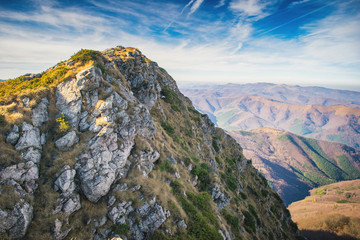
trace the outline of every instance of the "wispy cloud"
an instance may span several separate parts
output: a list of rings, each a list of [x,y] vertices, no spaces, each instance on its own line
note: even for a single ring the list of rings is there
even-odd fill
[[[225,5],[225,0],[219,0],[218,4],[214,6],[216,7],[214,8],[218,8],[221,7]]]
[[[188,16],[194,13],[198,10],[200,6],[204,1],[205,0],[195,0],[195,1],[192,6],[191,5],[190,11],[188,15]]]
[[[263,14],[263,10],[266,5],[266,4],[257,0],[232,0],[230,4],[230,8],[234,11],[239,12],[247,16],[258,16]]]

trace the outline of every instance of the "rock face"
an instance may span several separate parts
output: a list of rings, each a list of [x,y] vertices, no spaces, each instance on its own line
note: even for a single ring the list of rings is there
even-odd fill
[[[0,160],[0,238],[25,239],[87,239],[102,240],[115,238],[130,239],[174,238],[189,239],[205,238],[210,239],[253,239],[266,239],[276,235],[277,239],[294,238],[296,230],[284,206],[242,154],[241,149],[234,140],[213,125],[209,119],[195,110],[190,101],[180,93],[174,80],[155,63],[146,58],[138,49],[117,47],[101,52],[83,50],[69,61],[59,64],[48,71],[71,71],[66,79],[60,79],[59,84],[37,98],[22,97],[13,103],[23,112],[32,111],[28,115],[0,131],[4,135],[0,147],[9,156],[16,156],[16,162]],[[239,219],[237,229],[243,230],[231,232],[233,222],[226,222],[235,218]],[[248,226],[248,217],[258,219],[253,225]],[[258,193],[269,193],[265,198]],[[93,65],[83,59],[92,59]]]

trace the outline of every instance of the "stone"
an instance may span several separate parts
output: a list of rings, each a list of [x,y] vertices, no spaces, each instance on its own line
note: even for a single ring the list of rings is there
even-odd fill
[[[30,147],[34,147],[36,148],[41,149],[41,143],[40,134],[40,130],[37,128],[32,126],[32,125],[25,122],[23,122],[22,131],[22,135],[19,140],[15,146],[15,149],[19,151]]]
[[[55,218],[54,227],[52,230],[54,239],[58,240],[62,240],[63,239],[68,235],[71,230],[71,228],[66,230],[62,232],[61,231],[62,226],[63,226],[62,222],[58,219],[56,219]]]
[[[177,226],[182,229],[187,229],[187,225],[184,220],[180,220],[182,221],[177,222]]]
[[[19,134],[19,129],[17,125],[15,124],[13,127],[12,131],[9,133],[6,139],[6,142],[9,144],[15,145],[16,144],[18,140],[20,135]]]
[[[63,214],[67,216],[69,216],[73,213],[77,211],[81,208],[80,195],[75,193],[64,193],[60,195],[60,196],[57,200],[55,207],[53,210],[53,214]]]
[[[72,170],[69,165],[65,165],[67,166],[64,166],[61,172],[62,172],[55,181],[54,186],[55,191],[59,191],[59,190],[63,193],[68,192],[72,192],[75,190],[75,186],[74,179],[76,172],[73,168]]]
[[[30,103],[29,105],[30,101],[30,98],[27,97],[23,98],[22,103],[23,101],[23,103],[26,108],[30,108]]]
[[[22,185],[22,187],[26,189],[27,191],[32,193],[33,192],[37,189],[38,185],[37,184],[37,180],[39,177],[39,172],[38,168],[35,164],[34,162],[30,161],[29,162],[23,163],[18,163],[20,164],[10,166],[4,169],[0,172],[0,182],[4,182],[8,180],[13,180]]]
[[[65,115],[72,127],[77,128],[79,120],[81,110],[82,102],[82,96],[80,92],[80,88],[78,87],[76,79],[72,79],[61,83],[57,86],[55,97],[56,97],[56,107],[59,111]]]
[[[108,216],[111,221],[115,224],[125,224],[126,217],[132,212],[134,211],[133,207],[132,206],[132,202],[129,202],[123,201],[116,206],[111,209],[108,213]]]
[[[64,136],[56,141],[55,143],[57,148],[61,151],[69,151],[79,140],[79,138],[74,130],[72,130]]]
[[[41,152],[37,149],[32,148],[34,147],[29,147],[26,151],[21,154],[21,156],[25,161],[26,162],[31,161],[35,163],[35,164],[40,163],[41,156]]]
[[[12,239],[19,239],[24,237],[26,233],[28,227],[32,219],[33,215],[33,207],[27,202],[23,200],[20,200],[20,202],[16,203],[13,210],[8,210],[2,211],[0,208],[0,232],[8,232],[10,235]]]
[[[49,102],[47,98],[43,98],[39,104],[32,110],[32,121],[34,126],[37,127],[41,126],[43,123],[49,120],[49,116],[48,109]]]
[[[116,201],[116,200],[115,196],[109,196],[107,204],[107,207],[111,207]]]
[[[231,198],[232,197],[227,196],[227,194],[222,192],[220,189],[220,185],[216,183],[214,184],[214,188],[211,189],[211,197],[214,202],[217,203],[217,207],[219,212],[230,202]]]

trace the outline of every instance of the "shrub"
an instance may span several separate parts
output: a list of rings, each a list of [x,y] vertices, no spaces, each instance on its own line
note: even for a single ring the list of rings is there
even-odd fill
[[[223,215],[228,224],[230,225],[233,231],[238,232],[239,232],[239,218],[235,216],[230,215],[225,208],[221,212]]]
[[[246,200],[247,198],[247,196],[244,192],[240,191],[240,195],[243,200]]]
[[[168,160],[161,160],[161,162],[158,166],[160,171],[172,173],[176,172],[175,171],[175,170],[171,164]]]
[[[255,233],[256,231],[256,225],[255,220],[251,213],[245,210],[242,210],[243,215],[245,216],[244,223],[246,231],[250,233]]]
[[[192,171],[191,170],[191,174],[198,176],[198,180],[200,181],[199,187],[200,191],[208,190],[207,189],[211,181],[210,176],[211,168],[205,163],[201,163],[200,165],[196,165]]]
[[[172,188],[172,192],[176,195],[181,195],[182,193],[183,186],[176,180],[172,182],[171,181],[170,187]]]
[[[218,152],[220,151],[220,148],[218,144],[218,139],[215,137],[213,137],[212,141],[212,145],[215,151]]]
[[[176,92],[172,90],[167,88],[163,88],[160,93],[162,97],[163,100],[168,103],[173,104],[177,104],[177,105],[182,103],[181,99],[178,96]]]
[[[112,230],[113,230],[115,234],[124,235],[126,235],[128,232],[130,228],[129,227],[127,224],[115,224],[112,226]]]
[[[58,128],[60,132],[65,132],[70,129],[70,125],[68,121],[66,119],[63,113],[62,114],[59,118],[55,119],[57,120],[55,121],[59,123],[59,127]]]

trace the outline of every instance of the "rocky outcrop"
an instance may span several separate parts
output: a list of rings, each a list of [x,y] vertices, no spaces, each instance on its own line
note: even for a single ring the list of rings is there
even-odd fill
[[[48,109],[49,102],[47,98],[43,98],[39,104],[32,110],[32,121],[34,126],[36,127],[40,127],[43,123],[48,121],[49,120],[49,116]]]
[[[15,147],[16,150],[22,150],[27,148],[32,147],[36,148],[41,149],[41,143],[40,134],[40,130],[36,127],[32,126],[32,125],[25,122],[23,122],[22,129],[22,135],[19,140]]]
[[[13,127],[12,131],[9,133],[6,139],[6,142],[9,144],[15,145],[17,142],[20,136],[19,133],[19,129],[17,125],[15,124]]]
[[[33,216],[33,207],[27,202],[23,200],[19,201],[21,202],[16,203],[12,211],[8,210],[4,210],[4,211],[0,209],[0,232],[9,232],[10,235],[12,239],[18,239],[23,237],[24,236],[31,221]]]
[[[55,142],[57,148],[61,151],[69,151],[77,142],[78,144],[79,138],[75,131],[71,131],[64,136],[59,139]]]
[[[227,194],[221,191],[220,185],[216,183],[215,182],[214,187],[211,191],[211,197],[214,202],[216,202],[218,211],[220,211],[230,202],[231,198],[232,197],[227,196]]]

